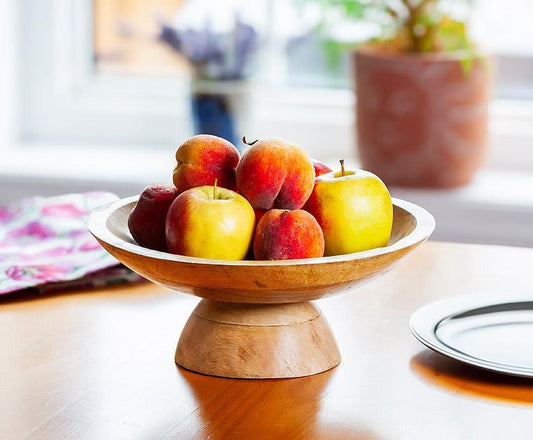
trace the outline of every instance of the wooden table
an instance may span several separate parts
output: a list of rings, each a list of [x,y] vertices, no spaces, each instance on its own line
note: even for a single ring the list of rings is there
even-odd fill
[[[178,368],[172,360],[179,333],[198,299],[174,293],[149,283],[46,297],[3,300],[0,304],[0,439],[21,439],[180,439],[195,438],[226,439],[356,439],[528,439],[533,437],[533,381],[485,372],[463,365],[425,349],[409,332],[408,317],[420,306],[438,298],[489,291],[504,296],[519,292],[532,292],[533,249],[428,242],[389,273],[354,292],[319,301],[335,333],[343,358],[341,365],[323,374],[300,379],[278,380],[233,380],[203,376]]]

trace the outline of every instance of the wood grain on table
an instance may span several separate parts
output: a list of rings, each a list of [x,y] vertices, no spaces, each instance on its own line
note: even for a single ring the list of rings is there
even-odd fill
[[[438,298],[484,292],[505,295],[533,292],[530,275],[533,264],[533,249],[428,242],[384,276],[348,294],[317,301],[331,325],[343,358],[341,364],[328,372],[309,377],[280,380],[234,380],[199,375],[177,367],[172,358],[180,332],[199,299],[172,292],[149,283],[45,297],[13,296],[0,300],[0,439],[311,439],[468,439],[531,438],[533,425],[533,380],[504,376],[475,369],[430,352],[414,339],[408,330],[408,317],[419,307]]]

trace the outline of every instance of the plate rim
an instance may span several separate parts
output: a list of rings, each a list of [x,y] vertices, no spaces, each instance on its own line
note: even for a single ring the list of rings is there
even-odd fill
[[[435,333],[440,323],[454,315],[474,310],[483,307],[524,302],[533,302],[533,293],[520,292],[508,297],[492,293],[486,294],[481,293],[449,297],[431,302],[422,306],[412,313],[409,320],[410,331],[417,340],[428,348],[440,354],[463,363],[488,371],[526,378],[533,378],[533,368],[516,366],[486,360],[455,349],[441,341]]]

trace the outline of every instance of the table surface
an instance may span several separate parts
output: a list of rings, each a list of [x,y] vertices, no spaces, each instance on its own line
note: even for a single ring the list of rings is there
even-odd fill
[[[281,380],[236,380],[202,376],[177,367],[173,359],[178,336],[198,298],[174,293],[147,282],[131,286],[37,297],[20,296],[0,300],[0,438],[5,439],[242,439],[425,439],[530,438],[533,425],[533,380],[507,376],[475,369],[431,352],[414,339],[408,328],[409,317],[417,308],[436,299],[464,294],[489,293],[505,296],[533,291],[530,277],[533,260],[533,249],[427,242],[386,275],[350,293],[318,301],[333,330],[343,357],[341,364],[328,372],[305,378]]]

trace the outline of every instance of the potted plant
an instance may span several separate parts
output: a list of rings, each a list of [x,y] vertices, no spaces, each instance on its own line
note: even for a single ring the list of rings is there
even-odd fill
[[[379,36],[357,47],[353,54],[352,62],[355,78],[358,149],[362,167],[378,174],[387,184],[394,185],[434,187],[450,187],[466,184],[483,163],[487,148],[487,120],[492,71],[489,57],[474,46],[468,35],[465,22],[451,16],[450,5],[468,6],[469,1],[409,0],[329,0],[326,7],[340,10],[344,15],[370,23],[379,23],[381,32]]]

